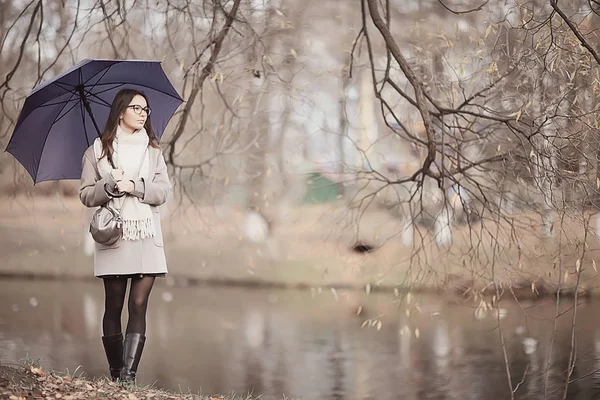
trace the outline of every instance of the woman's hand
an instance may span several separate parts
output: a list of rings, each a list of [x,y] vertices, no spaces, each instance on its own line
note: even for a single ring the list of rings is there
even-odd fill
[[[135,185],[133,181],[129,180],[121,180],[116,183],[116,185],[117,189],[121,192],[130,193],[134,191],[135,187]]]
[[[123,179],[124,175],[124,171],[120,169],[112,169],[111,171],[111,175],[114,181],[117,182],[121,181]]]

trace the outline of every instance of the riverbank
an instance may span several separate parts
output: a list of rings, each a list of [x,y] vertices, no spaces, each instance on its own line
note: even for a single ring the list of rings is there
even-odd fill
[[[127,389],[105,379],[93,380],[47,371],[35,366],[12,366],[0,364],[0,399],[4,400],[48,399],[74,400],[87,399],[142,400],[146,399],[161,400],[251,400],[251,397],[235,396],[205,396],[194,394],[176,394],[150,388],[137,388]]]
[[[576,285],[584,295],[600,293],[599,276],[595,263],[600,260],[600,247],[593,235],[588,235],[583,255],[583,222],[573,218],[563,220],[562,229],[555,228],[555,238],[539,237],[539,220],[536,215],[517,215],[499,222],[486,221],[455,227],[453,243],[449,249],[438,249],[432,242],[430,232],[423,227],[416,231],[413,250],[402,247],[399,223],[383,211],[351,212],[336,202],[292,209],[273,225],[272,238],[261,242],[248,241],[243,234],[244,213],[229,207],[202,207],[185,204],[175,208],[172,204],[161,210],[166,253],[170,272],[164,283],[171,285],[215,284],[312,288],[353,288],[365,290],[451,291],[461,293],[493,289],[495,281],[508,296],[533,297],[554,293],[560,284],[565,294],[573,293]],[[52,279],[93,279],[93,258],[85,253],[88,211],[75,198],[31,197],[4,198],[0,203],[0,250],[3,255],[0,265],[0,276]],[[350,249],[359,240],[375,246],[372,252],[358,253]]]

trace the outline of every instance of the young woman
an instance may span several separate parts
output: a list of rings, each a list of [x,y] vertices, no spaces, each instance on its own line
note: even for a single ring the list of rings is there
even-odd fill
[[[123,221],[123,235],[115,244],[108,246],[95,242],[94,263],[94,275],[103,279],[105,290],[105,311],[103,319],[103,343],[109,365],[111,379],[134,385],[137,370],[145,343],[146,315],[148,300],[155,278],[164,276],[167,272],[158,206],[165,202],[171,189],[165,161],[152,128],[149,117],[151,110],[145,95],[137,90],[123,89],[115,96],[103,134],[85,152],[82,162],[83,167],[79,195],[83,204],[88,207],[97,207],[107,203],[120,210]],[[121,326],[121,316],[129,278],[131,282],[128,304],[129,317],[124,341]]]

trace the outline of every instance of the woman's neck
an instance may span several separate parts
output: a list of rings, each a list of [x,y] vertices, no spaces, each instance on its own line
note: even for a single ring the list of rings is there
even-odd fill
[[[119,127],[126,133],[131,134],[135,133],[135,130],[124,125],[120,123],[119,122]]]

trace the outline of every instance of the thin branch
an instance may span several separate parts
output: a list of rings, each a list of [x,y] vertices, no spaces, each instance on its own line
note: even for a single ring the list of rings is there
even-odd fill
[[[484,3],[477,7],[473,9],[462,11],[457,11],[452,9],[448,6],[441,0],[437,0],[445,9],[454,14],[459,15],[463,14],[467,14],[480,11],[488,4],[489,0],[486,0]]]

